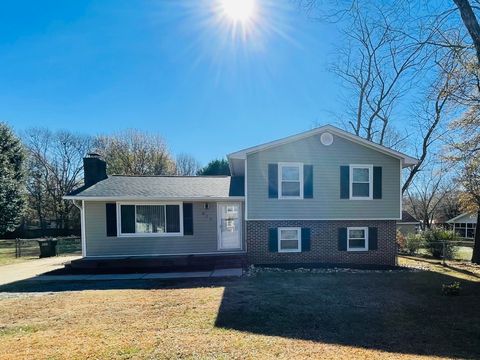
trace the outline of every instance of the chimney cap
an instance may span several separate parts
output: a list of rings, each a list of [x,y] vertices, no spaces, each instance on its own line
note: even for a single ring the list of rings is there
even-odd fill
[[[92,153],[87,153],[87,156],[85,157],[90,158],[100,158],[101,156],[101,155],[97,153],[91,152]]]

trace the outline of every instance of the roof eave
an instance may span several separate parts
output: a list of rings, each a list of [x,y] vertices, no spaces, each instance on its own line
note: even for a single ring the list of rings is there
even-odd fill
[[[76,196],[64,196],[63,199],[66,200],[73,200],[96,201],[224,201],[233,200],[240,201],[244,200],[244,196],[215,197],[201,196],[203,197],[166,197],[144,196],[84,196],[78,195]]]
[[[470,215],[473,213],[471,212],[465,212],[453,218],[446,221],[446,223],[453,223],[457,220],[465,216]]]
[[[356,135],[347,132],[331,125],[325,125],[315,129],[270,142],[241,150],[227,155],[227,159],[246,159],[247,155],[298,140],[311,136],[324,131],[331,131],[338,136],[343,137],[360,144],[391,156],[402,160],[402,168],[413,166],[417,164],[419,160],[397,151],[361,138]]]

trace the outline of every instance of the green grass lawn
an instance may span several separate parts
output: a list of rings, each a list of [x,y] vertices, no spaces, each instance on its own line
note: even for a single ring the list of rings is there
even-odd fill
[[[464,246],[457,246],[454,255],[454,260],[465,261],[470,261],[472,256],[473,249],[472,247]],[[419,249],[418,254],[422,256],[427,256],[428,258],[429,254],[426,249]]]
[[[38,245],[35,249],[33,246],[29,246],[24,249],[24,256],[17,258],[15,256],[15,240],[0,240],[0,266],[5,265],[22,262],[38,258],[38,252],[39,254]]]
[[[480,268],[452,262],[443,267],[436,261],[426,259],[400,258],[401,264],[421,266],[428,270],[416,272],[374,272],[317,274],[307,273],[261,273],[257,276],[232,279],[169,281],[41,282],[24,282],[0,287],[5,297],[0,292],[0,357],[16,359],[36,357],[58,359],[110,358],[127,359],[232,359],[354,358],[367,359],[393,358],[398,359],[429,358],[480,358],[480,327],[478,308],[480,301]],[[460,296],[442,295],[442,284],[461,282]]]
[[[456,259],[464,261],[470,261],[472,257],[472,254],[473,250],[471,247],[467,247],[463,246],[464,247],[457,247],[457,251],[455,257]]]
[[[15,256],[15,240],[6,240],[0,239],[0,266],[23,262],[39,258],[40,251],[39,250],[39,246],[36,240],[27,240],[23,242],[21,253],[21,257],[17,258]],[[77,238],[67,237],[69,238],[58,238],[57,249],[58,255],[66,255],[81,254],[81,249],[80,240]]]

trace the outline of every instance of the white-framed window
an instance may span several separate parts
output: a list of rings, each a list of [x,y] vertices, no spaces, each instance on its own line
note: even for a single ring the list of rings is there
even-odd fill
[[[279,191],[278,198],[283,199],[303,199],[303,163],[295,163],[286,162],[278,164],[278,177]]]
[[[364,251],[368,250],[368,227],[347,227],[347,251]]]
[[[301,252],[301,227],[279,227],[278,230],[278,252]]]
[[[155,237],[164,236],[183,236],[183,208],[182,203],[172,203],[117,203],[117,233],[121,236]]]
[[[476,224],[474,223],[454,223],[454,230],[458,236],[465,238],[471,238],[473,239],[475,234]]]
[[[350,165],[350,199],[360,199],[367,200],[372,199],[373,189],[373,165]]]

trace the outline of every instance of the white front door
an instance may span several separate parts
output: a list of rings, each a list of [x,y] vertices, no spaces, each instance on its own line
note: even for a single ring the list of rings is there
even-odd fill
[[[218,238],[218,250],[237,250],[241,249],[241,239],[242,217],[241,203],[218,203],[217,210]]]

